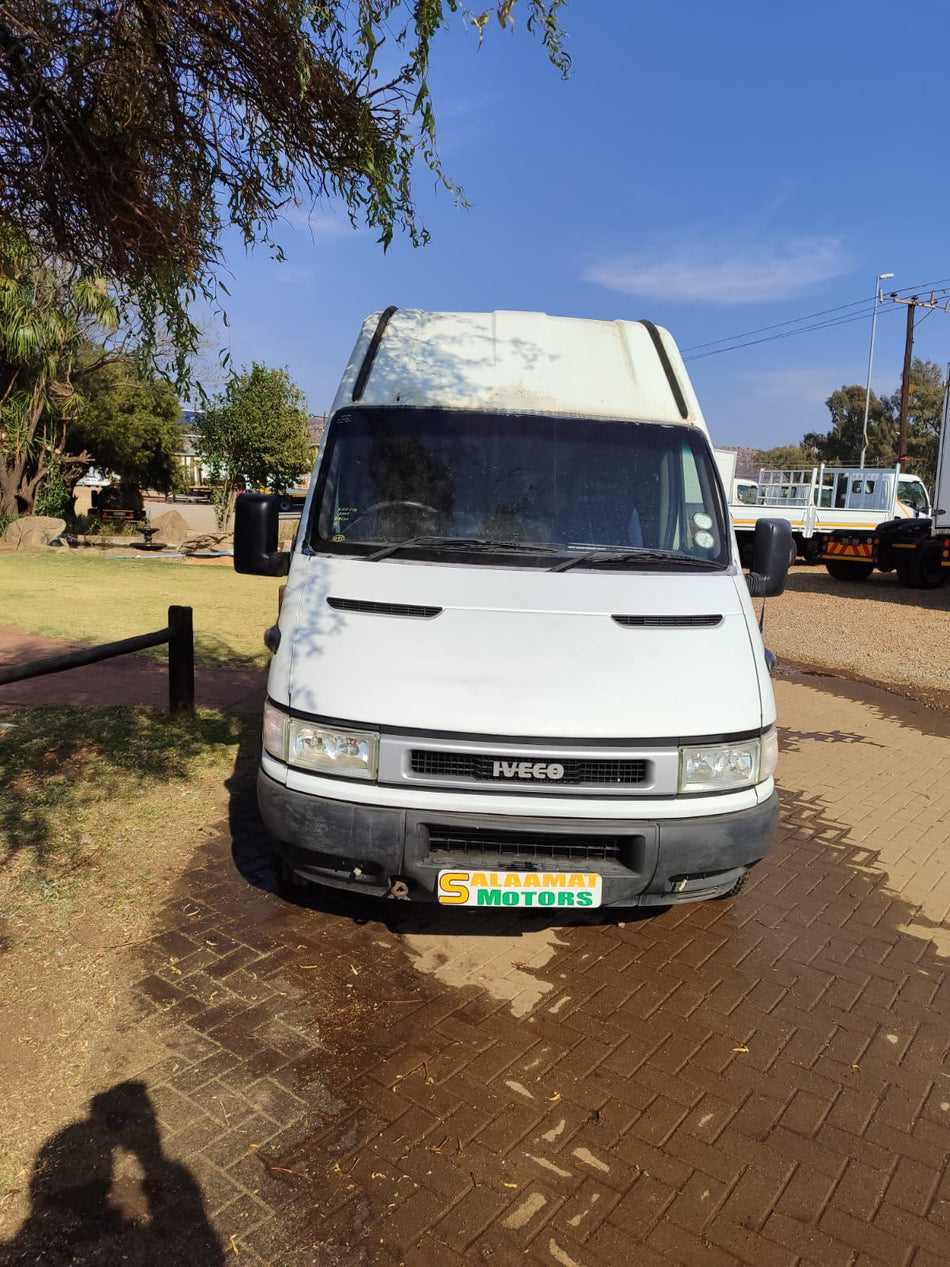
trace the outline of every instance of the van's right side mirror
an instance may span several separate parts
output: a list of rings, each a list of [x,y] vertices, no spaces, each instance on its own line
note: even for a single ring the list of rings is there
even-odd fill
[[[243,493],[238,496],[235,506],[234,541],[234,570],[240,573],[276,577],[288,575],[291,554],[279,551],[279,498],[271,495]]]
[[[753,597],[766,597],[779,595],[784,591],[792,553],[792,537],[791,526],[786,519],[758,519],[754,530],[752,564],[746,579],[750,593]]]

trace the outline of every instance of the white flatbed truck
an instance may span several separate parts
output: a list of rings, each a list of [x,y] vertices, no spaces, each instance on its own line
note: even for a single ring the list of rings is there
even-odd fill
[[[930,501],[924,483],[916,476],[902,472],[897,464],[893,469],[821,465],[810,468],[760,468],[755,484],[754,500],[739,500],[738,480],[723,481],[730,499],[729,510],[741,556],[749,557],[756,523],[761,519],[785,518],[791,526],[794,553],[810,561],[824,560],[833,575],[839,575],[839,565],[843,570],[840,579],[851,579],[852,569],[858,566],[845,547],[838,544],[842,534],[871,538],[882,522],[895,520],[902,526],[930,515]],[[716,453],[722,475],[721,449]]]
[[[896,518],[880,523],[870,530],[847,529],[834,533],[827,541],[823,558],[830,573],[839,580],[864,580],[875,570],[886,571],[896,570],[901,583],[911,588],[937,588],[950,580],[950,455],[945,441],[950,414],[950,391],[945,395],[933,507],[912,518]],[[902,481],[911,477],[901,476]]]

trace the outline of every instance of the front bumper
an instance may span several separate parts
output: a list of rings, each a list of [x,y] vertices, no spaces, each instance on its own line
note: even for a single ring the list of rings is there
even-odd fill
[[[582,870],[603,876],[603,906],[665,905],[717,897],[730,892],[771,848],[779,826],[778,794],[751,808],[718,815],[663,820],[534,818],[401,809],[332,800],[286,788],[261,770],[258,776],[258,797],[263,819],[285,864],[296,878],[379,896],[405,892],[411,900],[434,901],[438,871],[447,868],[490,868],[501,871],[512,865],[510,849],[519,845],[517,869]],[[551,849],[551,841],[589,849],[589,856],[558,857],[558,845]],[[599,857],[598,840],[609,838],[620,842],[613,857]],[[465,839],[468,848],[453,852],[452,840]],[[532,837],[543,842],[533,852]]]

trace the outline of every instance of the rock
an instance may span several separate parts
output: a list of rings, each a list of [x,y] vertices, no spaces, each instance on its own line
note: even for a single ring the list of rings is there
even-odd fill
[[[64,519],[44,516],[24,516],[12,522],[8,527],[4,535],[5,544],[15,550],[41,549],[65,532],[66,524]]]
[[[150,525],[153,529],[157,529],[152,539],[156,543],[177,546],[188,539],[192,531],[184,517],[176,510],[171,510],[161,515],[150,519]]]

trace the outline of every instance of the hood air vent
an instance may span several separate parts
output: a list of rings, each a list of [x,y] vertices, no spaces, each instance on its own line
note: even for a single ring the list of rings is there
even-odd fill
[[[379,602],[332,597],[327,597],[326,602],[332,609],[359,613],[423,619],[429,619],[438,616],[442,611],[442,607]]]
[[[683,628],[714,627],[719,625],[723,618],[721,614],[699,614],[697,615],[651,615],[647,616],[627,615],[612,615],[612,620],[622,626],[630,628]]]

